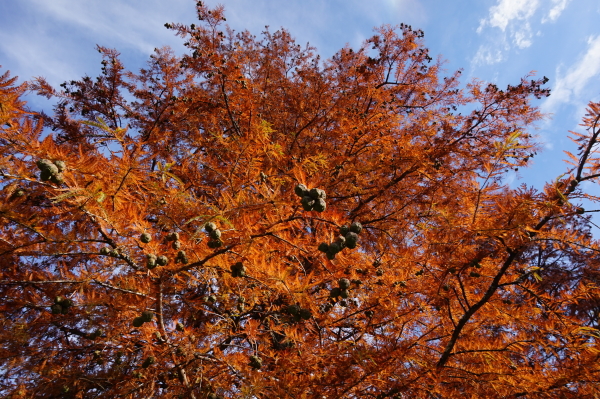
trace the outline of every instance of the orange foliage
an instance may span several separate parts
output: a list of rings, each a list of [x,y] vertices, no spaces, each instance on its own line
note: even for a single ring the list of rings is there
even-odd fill
[[[64,83],[59,91],[40,78],[27,87],[58,100],[53,117],[28,112],[20,98],[25,89],[4,74],[0,81],[1,126],[0,263],[0,394],[11,397],[318,398],[589,398],[599,396],[599,295],[598,242],[592,238],[588,213],[574,204],[584,198],[595,201],[578,183],[596,180],[600,173],[597,142],[600,105],[591,103],[582,134],[573,134],[581,153],[570,156],[573,168],[541,191],[523,186],[514,190],[502,184],[509,170],[526,166],[538,147],[528,129],[542,116],[529,100],[549,95],[543,80],[527,79],[503,89],[476,80],[460,89],[458,72],[442,78],[441,61],[433,61],[423,44],[423,33],[408,26],[383,27],[358,50],[345,48],[323,63],[312,48],[298,46],[286,31],[264,32],[262,39],[222,28],[223,11],[197,4],[200,26],[168,25],[185,40],[190,53],[178,58],[168,49],[158,49],[139,73],[125,71],[117,52],[101,47],[102,75]]]

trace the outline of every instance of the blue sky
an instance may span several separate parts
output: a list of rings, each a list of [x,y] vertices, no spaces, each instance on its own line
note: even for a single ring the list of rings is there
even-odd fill
[[[549,78],[553,95],[537,104],[551,117],[539,124],[537,132],[545,147],[530,169],[520,173],[523,181],[541,188],[544,182],[555,178],[565,170],[563,149],[576,150],[567,137],[568,131],[577,129],[588,100],[600,101],[600,1],[594,0],[309,0],[206,0],[207,5],[224,4],[228,24],[237,31],[246,29],[257,35],[268,25],[272,31],[284,26],[302,44],[309,42],[317,48],[322,57],[327,58],[347,43],[355,48],[372,33],[373,26],[406,23],[425,31],[425,42],[432,56],[442,54],[449,72],[462,67],[464,83],[475,77],[502,86],[516,83],[531,70]],[[163,26],[165,22],[195,23],[194,0],[1,0],[0,5],[0,65],[23,80],[42,75],[56,86],[66,80],[77,79],[86,74],[94,76],[100,73],[100,58],[95,49],[96,44],[119,49],[127,68],[135,70],[141,68],[155,47],[170,45],[180,54],[184,51],[181,40]],[[32,106],[50,111],[50,105],[42,99],[29,97]],[[588,187],[599,194],[597,187]]]

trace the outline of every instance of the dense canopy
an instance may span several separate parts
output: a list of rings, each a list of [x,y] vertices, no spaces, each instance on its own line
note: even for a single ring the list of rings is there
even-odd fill
[[[317,398],[590,398],[599,396],[600,278],[598,243],[592,236],[589,212],[581,207],[581,200],[597,201],[579,184],[599,177],[597,136],[600,105],[591,102],[580,133],[571,133],[581,152],[569,155],[571,164],[541,190],[523,185],[513,189],[505,184],[509,172],[528,166],[539,147],[532,129],[543,116],[531,101],[549,95],[545,80],[529,76],[505,88],[475,80],[462,86],[459,71],[448,75],[424,46],[423,33],[408,26],[382,27],[358,49],[343,48],[329,60],[321,60],[313,48],[298,46],[287,31],[264,32],[260,38],[226,28],[223,8],[210,9],[198,2],[198,25],[165,24],[185,40],[189,51],[180,57],[167,48],[157,49],[140,72],[127,71],[115,50],[99,47],[103,73],[51,87],[43,78],[19,86],[6,72],[0,80],[0,393],[5,397]],[[21,98],[27,89],[56,100],[54,115],[32,112]]]

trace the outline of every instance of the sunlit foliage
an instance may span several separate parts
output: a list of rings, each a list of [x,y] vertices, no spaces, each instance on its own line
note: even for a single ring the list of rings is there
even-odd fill
[[[476,80],[461,86],[459,71],[448,75],[423,45],[423,33],[408,26],[382,27],[358,49],[343,48],[329,60],[320,60],[314,48],[299,46],[285,30],[264,32],[260,38],[225,27],[223,8],[210,9],[198,2],[198,25],[165,24],[184,40],[189,52],[180,58],[167,48],[157,49],[142,71],[127,71],[114,50],[101,47],[102,73],[53,87],[41,78],[20,87],[6,72],[0,82],[0,396],[19,398],[117,397],[140,398],[590,398],[599,396],[599,246],[592,236],[588,211],[580,207],[583,197],[593,203],[597,199],[583,190],[598,178],[597,136],[600,105],[591,103],[581,131],[572,135],[580,147],[563,174],[539,190],[524,185],[512,190],[505,183],[510,172],[527,166],[538,149],[533,129],[542,116],[531,100],[549,95],[545,80],[528,77],[506,89]],[[29,111],[21,98],[27,88],[57,101],[53,116]]]

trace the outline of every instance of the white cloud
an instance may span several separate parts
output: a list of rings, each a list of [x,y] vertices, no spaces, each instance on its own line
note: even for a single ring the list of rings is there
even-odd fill
[[[512,36],[515,44],[520,48],[526,48],[532,46],[532,42],[531,38],[533,37],[529,23],[530,22],[525,22],[519,30],[513,32]]]
[[[503,50],[494,49],[490,54],[489,50],[487,53],[480,48],[477,55],[473,58],[480,64],[491,64],[499,62],[508,58],[500,52],[510,50],[511,46],[521,49],[527,48],[533,45],[533,41],[534,35],[532,27],[532,23],[540,21],[535,16],[537,12],[543,9],[545,14],[541,19],[542,23],[549,21],[555,21],[562,13],[566,8],[571,0],[547,0],[543,1],[537,0],[497,0],[497,4],[489,8],[489,12],[487,17],[481,20],[479,26],[476,31],[480,35],[486,27],[492,29],[498,28],[508,44],[507,38],[510,38],[510,45]],[[488,32],[489,41],[497,41],[497,30],[495,33]]]
[[[555,21],[562,13],[566,8],[568,4],[571,0],[551,0],[554,5],[549,12],[547,16],[546,16],[542,19],[542,23],[544,23],[550,21]]]
[[[521,49],[529,47],[533,44],[533,34],[529,21],[540,6],[540,0],[498,0],[497,4],[489,9],[489,14],[488,18],[482,19],[476,33],[481,34],[486,26],[493,28],[499,28],[502,32],[501,38],[504,44],[504,49],[497,46],[484,46],[480,47],[473,60],[474,64],[492,64],[500,62],[506,58],[503,52],[510,50],[506,37],[510,37],[513,45]],[[491,41],[498,42],[498,34],[489,35]]]
[[[480,65],[485,64],[489,65],[501,62],[504,59],[502,50],[496,47],[483,45],[479,47],[479,48],[472,61],[476,65]]]
[[[582,103],[587,103],[587,97],[598,93],[588,93],[589,82],[600,74],[600,35],[589,37],[587,42],[588,46],[584,55],[563,74],[557,69],[557,81],[552,91],[552,95],[545,101],[542,107],[545,112],[553,112],[561,103],[570,103],[580,107]]]
[[[512,20],[528,20],[535,12],[539,6],[539,0],[499,0],[498,5],[490,7],[490,15],[488,19],[482,20],[477,31],[480,32],[485,25],[489,25],[492,27],[497,27],[504,31]]]

